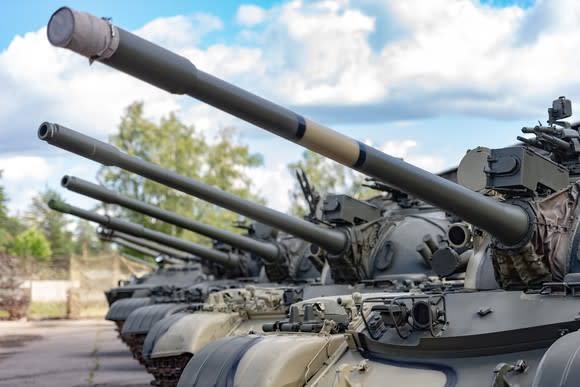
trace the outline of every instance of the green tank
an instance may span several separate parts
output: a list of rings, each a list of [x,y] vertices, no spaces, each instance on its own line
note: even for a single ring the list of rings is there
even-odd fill
[[[259,268],[247,263],[252,261],[251,256],[230,249],[222,250],[211,248],[178,238],[117,218],[89,211],[52,199],[47,203],[51,209],[76,216],[81,218],[128,234],[157,242],[185,252],[181,255],[180,259],[189,259],[195,262],[206,261],[205,270],[210,269],[209,273],[213,278],[226,279],[222,283],[216,282],[217,289],[233,286],[240,286],[240,282],[233,282],[229,279],[257,277]],[[106,318],[116,323],[121,333],[127,316],[137,308],[155,302],[153,299],[163,299],[170,298],[176,289],[187,288],[191,290],[194,298],[199,302],[203,301],[208,293],[204,290],[208,285],[201,283],[214,280],[204,274],[201,267],[197,263],[195,270],[188,266],[173,266],[165,268],[155,276],[158,281],[149,281],[148,286],[130,287],[131,299],[123,299],[112,302]]]
[[[232,270],[238,270],[242,259],[239,255],[220,252],[202,245],[197,244],[156,231],[148,229],[140,225],[117,218],[85,210],[68,204],[64,202],[51,199],[47,205],[52,209],[64,213],[73,215],[88,221],[94,222],[110,228],[165,244],[177,249],[181,249],[195,255],[195,260],[200,261],[203,259],[214,262]]]
[[[268,334],[219,339],[205,346],[189,363],[179,385],[225,385],[231,380],[240,385],[379,385],[388,379],[396,384],[477,386],[490,385],[550,386],[555,384],[573,386],[579,383],[577,351],[580,347],[579,324],[576,314],[578,281],[578,187],[579,124],[564,121],[571,113],[571,103],[565,98],[556,99],[549,111],[548,124],[523,130],[536,136],[533,140],[525,139],[525,146],[488,150],[481,148],[470,151],[457,176],[481,176],[460,186],[412,166],[196,69],[189,61],[104,22],[99,27],[95,20],[92,31],[68,29],[68,34],[48,29],[52,44],[68,47],[172,92],[190,95],[420,198],[469,222],[473,227],[456,229],[454,233],[471,232],[474,238],[473,254],[469,255],[464,289],[436,291],[426,289],[410,293],[355,293],[308,300],[292,305],[288,318],[262,327]],[[491,262],[491,272],[499,288],[490,290],[480,288],[476,280],[483,269],[480,262]],[[76,14],[65,8],[56,12],[54,28],[71,20],[80,26],[87,14]],[[91,43],[102,45],[92,53]],[[332,246],[319,246],[333,254]],[[469,189],[483,189],[487,196]],[[80,36],[89,38],[80,46]],[[105,35],[91,34],[100,29]]]
[[[177,189],[261,222],[309,242],[313,257],[322,254],[328,261],[334,281],[338,283],[354,283],[364,280],[390,280],[418,273],[432,273],[429,266],[431,257],[441,246],[453,256],[453,251],[440,244],[445,240],[450,221],[443,212],[430,209],[420,209],[407,218],[402,216],[406,211],[402,210],[400,216],[392,210],[389,217],[382,217],[382,208],[341,195],[334,195],[326,198],[322,219],[333,227],[326,227],[293,217],[239,197],[120,152],[117,148],[80,133],[56,124],[42,123],[38,133],[40,138],[49,143],[107,165],[115,165]],[[412,242],[407,241],[398,246],[396,238],[390,239],[391,233],[403,229],[397,225],[402,220],[405,224],[414,223],[407,228],[415,229]]]
[[[381,385],[387,380],[398,385],[446,386],[450,385],[473,386],[575,386],[580,384],[578,349],[580,345],[580,322],[574,309],[580,305],[576,297],[579,281],[577,262],[580,210],[578,204],[580,185],[570,181],[578,164],[580,124],[563,121],[571,112],[571,103],[563,97],[555,101],[549,111],[548,125],[524,129],[537,135],[531,145],[492,150],[484,157],[475,153],[467,154],[486,165],[484,170],[472,159],[463,164],[469,169],[457,175],[484,174],[484,189],[494,194],[486,196],[422,170],[197,69],[190,61],[97,18],[62,7],[52,17],[48,27],[48,37],[53,45],[65,47],[173,93],[189,95],[388,184],[458,216],[471,224],[477,241],[467,269],[467,276],[478,276],[469,266],[489,255],[499,290],[484,291],[477,288],[452,291],[425,291],[409,293],[354,294],[313,299],[292,306],[288,318],[262,328],[273,333],[220,339],[205,346],[188,364],[179,382],[179,386],[200,385],[304,386]],[[85,146],[84,151],[91,156],[104,151]],[[338,246],[330,245],[322,247],[335,255]],[[476,282],[466,277],[466,284]]]
[[[122,195],[95,184],[74,176],[64,176],[61,181],[62,186],[70,190],[106,203],[115,204],[152,217],[181,228],[186,229],[213,239],[250,253],[262,259],[268,280],[275,282],[291,280],[306,280],[320,275],[311,265],[302,252],[298,254],[290,250],[289,246],[272,239],[270,229],[258,235],[269,240],[262,240],[238,234],[214,227],[168,211],[132,198]]]
[[[292,235],[298,236],[310,242],[309,259],[313,262],[327,261],[332,277],[336,282],[352,284],[363,280],[367,281],[362,287],[370,286],[372,292],[401,283],[407,283],[400,288],[409,290],[409,283],[425,281],[427,275],[439,274],[452,278],[457,275],[460,283],[466,259],[470,254],[471,240],[467,237],[456,247],[448,236],[451,221],[444,213],[429,206],[419,205],[412,209],[397,204],[393,207],[390,200],[388,210],[379,202],[379,206],[354,200],[344,195],[331,195],[324,200],[322,220],[332,228],[320,227],[237,198],[231,195],[121,153],[112,147],[58,125],[46,123],[39,129],[39,136],[48,142],[107,165],[115,165],[204,199],[275,227]],[[194,325],[190,337],[194,336],[198,331]],[[386,210],[390,215],[386,218],[382,216]]]

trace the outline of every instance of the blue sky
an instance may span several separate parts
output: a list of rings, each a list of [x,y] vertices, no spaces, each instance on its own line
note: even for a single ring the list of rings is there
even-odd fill
[[[303,149],[188,98],[169,95],[98,64],[91,66],[82,58],[47,44],[43,29],[53,11],[63,5],[100,16],[112,17],[115,24],[190,58],[196,66],[290,108],[346,134],[369,143],[434,172],[456,164],[467,149],[480,145],[494,147],[512,144],[521,127],[546,118],[546,109],[557,96],[580,97],[577,45],[580,40],[580,3],[567,0],[535,1],[462,0],[402,1],[365,0],[307,1],[75,1],[63,2],[35,0],[9,3],[0,30],[0,138],[0,169],[5,169],[2,181],[10,197],[9,208],[14,213],[25,209],[32,195],[46,186],[58,187],[58,178],[67,173],[90,178],[99,166],[39,142],[35,137],[36,127],[43,121],[55,121],[103,140],[114,132],[123,109],[136,98],[145,101],[146,114],[154,119],[175,110],[185,122],[198,126],[209,138],[217,127],[235,127],[240,134],[240,140],[264,156],[265,166],[253,172],[257,189],[266,197],[272,197],[271,205],[284,211],[288,199],[278,192],[292,185],[284,165],[298,159]],[[92,203],[66,193],[73,203],[87,206]]]
[[[128,30],[137,29],[153,19],[171,16],[189,14],[195,12],[201,12],[210,13],[218,16],[224,21],[225,29],[216,39],[228,40],[233,36],[233,32],[227,33],[236,28],[234,21],[236,12],[241,2],[236,1],[178,0],[166,0],[162,1],[150,0],[78,0],[70,1],[48,0],[22,0],[5,5],[8,16],[0,26],[0,47],[6,48],[15,35],[37,30],[46,25],[49,16],[57,9],[62,6],[67,6],[103,17],[112,17],[114,23]],[[264,7],[269,7],[282,2],[271,0],[258,0],[251,3]]]

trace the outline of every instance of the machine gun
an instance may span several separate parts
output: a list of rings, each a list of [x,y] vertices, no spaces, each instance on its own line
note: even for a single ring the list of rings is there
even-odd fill
[[[548,115],[547,126],[543,126],[540,121],[537,126],[522,128],[522,132],[528,134],[534,134],[534,138],[517,137],[518,140],[532,147],[545,151],[550,159],[567,168],[570,176],[571,182],[577,180],[580,175],[580,122],[570,123],[562,119],[572,116],[572,108],[571,101],[562,96],[552,102],[552,107],[548,109]]]
[[[321,198],[320,194],[316,190],[310,183],[305,171],[301,169],[296,169],[295,174],[297,179],[305,200],[308,206],[309,212],[304,218],[314,223],[319,222],[317,211]]]

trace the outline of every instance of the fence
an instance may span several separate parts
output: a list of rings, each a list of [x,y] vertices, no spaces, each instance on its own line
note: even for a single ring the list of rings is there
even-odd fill
[[[117,286],[120,280],[127,280],[131,275],[138,276],[150,271],[149,267],[128,260],[116,254],[86,257],[74,256],[65,260],[59,260],[50,264],[40,264],[36,262],[22,262],[22,266],[25,267],[25,279],[19,286],[28,290],[31,302],[29,316],[33,318],[59,317],[78,318],[103,318],[109,306],[103,293],[112,287]],[[0,280],[4,277],[0,271]],[[0,301],[0,311],[2,306]]]
[[[132,262],[121,256],[114,254],[110,254],[97,257],[85,257],[75,256],[71,258],[70,265],[70,280],[79,286],[73,288],[69,291],[68,308],[69,317],[73,318],[78,317],[104,317],[108,306],[104,293],[107,290],[118,285],[119,281],[128,279],[131,276],[139,276],[151,270],[147,266]]]

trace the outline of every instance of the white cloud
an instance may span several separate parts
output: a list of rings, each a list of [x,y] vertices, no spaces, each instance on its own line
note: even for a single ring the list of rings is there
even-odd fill
[[[386,141],[380,149],[384,152],[391,156],[403,159],[406,162],[431,172],[440,172],[447,164],[445,158],[427,154],[417,154],[418,143],[415,140],[407,139],[406,140],[396,141]]]
[[[362,3],[348,0],[309,2],[295,0],[267,10],[263,33],[254,36],[243,30],[240,36],[245,39],[253,38],[261,54],[255,54],[254,61],[258,67],[245,73],[231,74],[230,80],[284,104],[298,105],[302,108],[326,106],[334,110],[330,114],[320,113],[324,118],[336,122],[353,115],[349,107],[357,110],[356,119],[370,122],[382,120],[410,120],[446,114],[457,114],[501,118],[526,116],[542,108],[550,98],[563,94],[573,97],[580,96],[577,85],[580,77],[575,70],[580,64],[580,57],[574,48],[580,43],[580,7],[567,0],[539,2],[529,10],[515,6],[499,8],[484,6],[473,0],[395,1],[366,1]],[[402,32],[395,36],[375,36],[385,24],[398,24]],[[231,61],[213,62],[219,69],[231,65]],[[541,27],[533,21],[547,12],[551,17],[542,17]],[[240,47],[226,46],[232,52]]]
[[[124,108],[137,99],[145,100],[149,114],[160,115],[179,108],[175,97],[99,64],[89,66],[87,60],[71,53],[51,47],[46,39],[46,31],[44,27],[37,32],[27,34],[23,37],[16,37],[7,49],[0,54],[0,81],[3,86],[0,90],[0,100],[8,102],[0,109],[0,151],[30,151],[35,148],[48,149],[36,137],[36,130],[42,121],[52,121],[99,138],[104,138],[109,133],[114,132]]]
[[[399,130],[422,119],[445,116],[534,119],[556,95],[580,98],[580,74],[576,71],[580,64],[580,5],[570,0],[556,0],[540,2],[526,10],[517,7],[491,8],[470,0],[351,1],[347,0],[314,2],[293,0],[268,9],[245,4],[238,9],[236,22],[256,29],[242,28],[238,35],[222,43],[207,44],[208,34],[223,30],[223,23],[214,16],[202,14],[155,19],[136,32],[186,56],[199,68],[283,105],[289,105],[330,126],[334,124],[396,122]],[[42,120],[53,121],[102,139],[114,131],[126,106],[137,99],[145,101],[147,115],[154,119],[172,110],[178,110],[185,122],[205,131],[228,126],[252,128],[237,119],[186,97],[174,96],[98,63],[89,67],[86,59],[48,45],[45,28],[15,38],[0,56],[0,152],[37,154],[38,148],[47,154],[51,148],[36,139],[36,129]],[[252,173],[265,197],[274,199],[281,208],[287,208],[287,194],[280,188],[292,181],[281,164],[275,168]],[[425,154],[415,140],[385,143],[383,148],[416,165],[435,171],[446,165],[443,158]],[[368,140],[383,145],[388,134],[376,133]],[[395,24],[401,27],[397,34],[387,35],[381,28]]]
[[[252,168],[251,175],[255,192],[265,198],[269,207],[286,213],[290,207],[290,202],[289,193],[293,186],[295,178],[289,173],[285,165],[279,164],[271,168],[266,168],[262,167],[256,168]]]
[[[266,11],[262,8],[255,5],[241,5],[238,9],[236,15],[236,21],[241,24],[248,26],[252,26],[263,23],[266,18]]]
[[[220,31],[223,27],[223,22],[218,18],[211,15],[200,13],[196,13],[190,16],[177,15],[172,17],[160,18],[153,20],[140,29],[134,32],[136,34],[159,45],[163,46],[169,49],[174,50],[198,45],[203,37],[207,34],[214,31]]]
[[[78,176],[88,180],[95,180],[90,177],[97,175],[98,164],[72,155],[47,158],[35,156],[16,156],[0,158],[0,170],[4,170],[0,179],[0,185],[5,188],[6,195],[8,199],[8,207],[11,214],[23,213],[29,208],[32,198],[48,187],[56,190],[62,194],[64,198],[72,204],[86,208],[94,207],[95,201],[67,190],[60,188],[60,180],[65,174]]]
[[[12,183],[26,181],[43,181],[51,173],[52,169],[46,159],[34,156],[16,156],[12,157],[0,158],[0,167],[2,180],[8,183]]]

